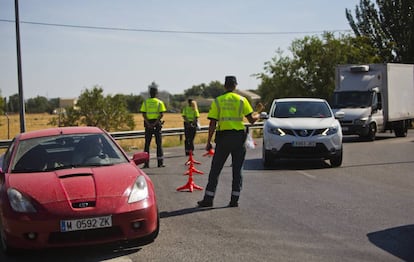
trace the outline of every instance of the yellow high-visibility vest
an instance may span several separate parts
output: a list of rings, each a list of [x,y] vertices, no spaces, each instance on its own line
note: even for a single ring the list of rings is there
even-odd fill
[[[149,120],[157,119],[161,113],[166,111],[166,108],[164,104],[160,99],[156,98],[148,98],[142,103],[140,111],[143,113],[146,113],[146,115]]]
[[[198,110],[196,110],[191,106],[186,105],[182,110],[182,116],[186,118],[187,120],[191,122],[195,120],[194,119],[199,117],[200,115]]]
[[[216,98],[212,103],[208,114],[208,118],[214,119],[218,121],[217,131],[232,130],[244,130],[245,128],[243,121],[243,118],[247,115],[252,114],[253,110],[250,104],[246,98],[237,94],[233,92],[228,92]]]

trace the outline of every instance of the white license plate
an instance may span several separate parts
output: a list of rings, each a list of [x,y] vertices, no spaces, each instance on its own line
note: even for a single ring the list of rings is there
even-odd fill
[[[312,141],[293,141],[292,144],[293,147],[314,147],[316,146],[316,142]]]
[[[75,231],[92,229],[110,227],[112,226],[112,220],[111,216],[103,216],[101,217],[85,218],[81,219],[65,220],[61,220],[60,224],[61,232],[64,232]]]

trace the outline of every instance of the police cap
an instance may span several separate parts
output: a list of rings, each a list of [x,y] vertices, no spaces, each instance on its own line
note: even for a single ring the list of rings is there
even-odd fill
[[[237,80],[235,76],[226,76],[225,79],[225,86],[230,86],[237,85]]]

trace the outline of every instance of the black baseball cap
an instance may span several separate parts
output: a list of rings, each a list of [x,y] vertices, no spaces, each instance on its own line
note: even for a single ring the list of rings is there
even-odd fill
[[[225,86],[230,85],[237,85],[237,80],[235,76],[226,76],[225,79]]]

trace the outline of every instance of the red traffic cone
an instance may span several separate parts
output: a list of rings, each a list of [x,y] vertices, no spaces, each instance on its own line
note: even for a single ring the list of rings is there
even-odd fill
[[[176,189],[177,191],[181,191],[186,189],[190,191],[191,192],[193,192],[194,189],[201,190],[203,189],[203,187],[196,185],[193,180],[193,173],[202,174],[203,174],[203,172],[199,170],[197,170],[194,166],[195,162],[196,164],[200,164],[200,162],[195,161],[192,156],[192,151],[190,151],[189,155],[189,159],[186,163],[186,165],[190,165],[189,166],[188,170],[184,173],[184,175],[188,175],[188,182],[184,185]]]
[[[185,164],[185,165],[196,164],[202,164],[198,161],[194,160],[193,155],[191,149],[189,152],[189,158]]]
[[[211,148],[211,149],[207,151],[207,152],[203,154],[203,156],[207,156],[210,157],[214,155],[214,153],[215,153],[213,148]]]

